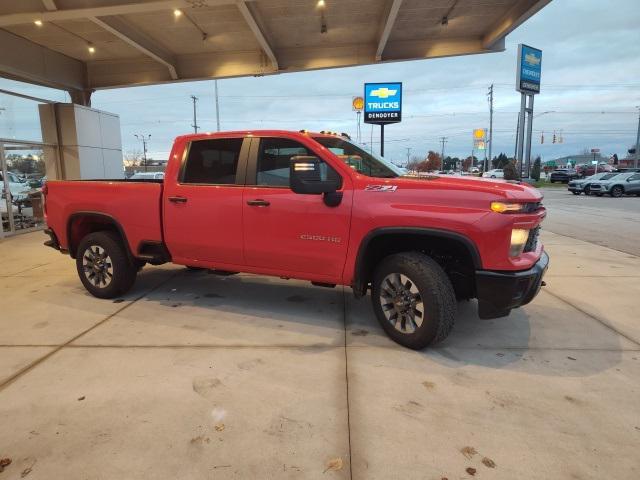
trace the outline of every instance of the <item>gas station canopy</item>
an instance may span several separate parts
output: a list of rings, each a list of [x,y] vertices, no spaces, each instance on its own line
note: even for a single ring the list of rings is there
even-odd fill
[[[506,35],[547,4],[550,0],[133,0],[21,0],[0,3],[0,76],[68,90],[77,103],[88,103],[90,92],[96,89],[177,81],[269,74],[417,59],[502,51]]]

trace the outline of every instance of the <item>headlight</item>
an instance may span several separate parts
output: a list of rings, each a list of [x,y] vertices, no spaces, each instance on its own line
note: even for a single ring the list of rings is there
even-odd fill
[[[509,255],[512,257],[516,257],[522,254],[529,235],[529,230],[525,229],[513,229],[511,235],[511,241]]]
[[[525,208],[523,204],[515,203],[495,202],[491,202],[491,211],[498,213],[516,213],[521,211]]]

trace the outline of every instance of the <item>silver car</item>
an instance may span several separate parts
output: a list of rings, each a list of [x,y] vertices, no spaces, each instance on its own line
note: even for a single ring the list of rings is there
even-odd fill
[[[568,184],[568,191],[572,192],[575,195],[579,195],[584,192],[586,196],[590,194],[590,186],[593,182],[598,181],[603,181],[608,180],[619,174],[617,173],[601,172],[585,178],[581,179],[571,180]]]
[[[613,197],[620,197],[626,194],[631,194],[640,195],[640,173],[621,173],[607,180],[602,180],[591,183],[590,188],[591,193],[600,196],[607,194],[611,195]]]

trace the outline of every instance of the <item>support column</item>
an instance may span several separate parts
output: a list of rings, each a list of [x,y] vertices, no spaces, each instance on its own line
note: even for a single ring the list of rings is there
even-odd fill
[[[70,89],[68,92],[71,98],[71,102],[75,104],[84,106],[89,107],[91,106],[91,96],[94,90],[81,90]]]

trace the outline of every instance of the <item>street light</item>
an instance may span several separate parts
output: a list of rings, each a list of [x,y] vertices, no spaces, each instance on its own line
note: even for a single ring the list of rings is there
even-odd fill
[[[537,118],[546,114],[554,113],[558,113],[555,111],[544,111],[534,116],[533,118]]]
[[[146,173],[147,169],[147,159],[146,155],[147,151],[147,142],[150,138],[151,136],[150,134],[146,135],[142,134],[134,134],[134,136],[138,139],[142,141],[143,145],[143,154],[144,170]]]

